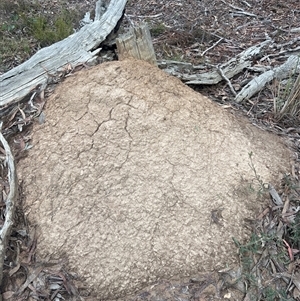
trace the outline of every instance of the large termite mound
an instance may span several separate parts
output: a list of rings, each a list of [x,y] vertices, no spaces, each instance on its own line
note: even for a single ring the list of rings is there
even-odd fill
[[[69,261],[69,267],[85,279],[87,284],[102,298],[116,297],[133,291],[159,278],[180,275],[184,276],[232,263],[237,253],[231,238],[243,239],[247,233],[243,224],[244,218],[254,217],[260,207],[256,191],[252,190],[256,172],[264,182],[277,182],[281,172],[288,171],[290,153],[278,137],[262,131],[248,123],[246,119],[237,117],[158,69],[141,61],[108,62],[76,74],[63,82],[48,101],[46,111],[46,123],[33,129],[33,148],[19,166],[20,177],[24,179],[29,220],[39,225],[39,238],[38,251],[40,255],[56,257],[66,256]]]

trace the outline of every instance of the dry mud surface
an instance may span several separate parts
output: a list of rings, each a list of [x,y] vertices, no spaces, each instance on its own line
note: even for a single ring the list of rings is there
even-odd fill
[[[24,180],[26,195],[26,207],[29,220],[39,226],[39,240],[38,251],[40,256],[67,257],[71,269],[82,277],[99,298],[115,298],[135,291],[156,280],[175,276],[186,276],[224,266],[236,261],[236,250],[231,237],[243,240],[247,234],[243,220],[248,217],[254,217],[261,206],[256,193],[249,188],[254,182],[254,173],[250,166],[249,152],[253,153],[252,159],[258,174],[264,182],[277,182],[280,178],[280,172],[289,172],[290,152],[278,137],[262,131],[250,124],[246,119],[236,116],[158,69],[143,62],[126,61],[106,63],[73,75],[60,84],[48,102],[46,110],[46,123],[35,126],[33,136],[33,148],[26,159],[18,165],[20,179]]]

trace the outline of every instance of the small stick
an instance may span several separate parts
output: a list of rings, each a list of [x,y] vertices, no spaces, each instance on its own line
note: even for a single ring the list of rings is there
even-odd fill
[[[210,47],[206,49],[206,50],[201,53],[201,56],[204,56],[208,51],[212,49],[220,43],[223,39],[224,38],[220,38],[219,40]]]
[[[246,5],[251,8],[251,5],[246,1],[242,0],[241,2],[245,4]]]
[[[238,12],[234,12],[233,15],[236,16],[244,15],[252,17],[257,17],[257,15],[243,11],[236,11]]]
[[[221,76],[227,83],[230,89],[234,96],[238,95],[237,94],[234,89],[230,81],[227,77],[223,72],[220,66],[217,66],[218,71]]]
[[[155,18],[159,17],[163,15],[162,13],[159,13],[155,15],[136,15],[126,14],[127,17],[131,17],[144,18]]]
[[[239,11],[239,12],[236,13],[247,15],[248,16],[257,17],[257,15],[250,13],[245,11],[241,8],[227,3],[223,0],[220,1],[222,2],[230,7]]]

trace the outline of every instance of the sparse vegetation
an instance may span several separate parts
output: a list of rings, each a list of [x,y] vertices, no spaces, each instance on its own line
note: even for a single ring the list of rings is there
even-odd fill
[[[159,23],[155,25],[150,29],[150,32],[153,37],[156,37],[162,34],[166,31],[166,27],[163,23]]]
[[[64,10],[60,15],[52,20],[48,20],[45,16],[40,16],[28,18],[23,14],[22,15],[23,24],[24,23],[28,29],[30,34],[39,42],[42,47],[50,45],[69,36],[73,31],[73,26],[75,19],[75,15],[74,15],[66,10]]]
[[[50,45],[69,36],[77,26],[80,19],[79,13],[75,10],[67,10],[67,8],[62,8],[57,14],[52,14],[44,10],[39,2],[15,1],[5,0],[0,2],[0,72],[8,71],[12,67],[21,63],[27,59],[40,48]]]
[[[282,301],[290,301],[295,300],[292,294],[297,295],[299,291],[297,287],[298,283],[294,275],[298,273],[297,258],[299,256],[300,242],[300,232],[299,197],[299,185],[290,176],[286,176],[282,183],[285,193],[290,196],[285,200],[289,202],[282,207],[278,206],[270,205],[267,212],[260,222],[256,222],[249,240],[245,243],[241,243],[234,238],[232,238],[239,251],[240,264],[241,272],[236,282],[245,289],[245,300]]]
[[[254,174],[254,179],[252,182],[251,187],[250,187],[252,191],[256,191],[256,186],[258,186],[257,190],[257,194],[260,196],[264,194],[267,191],[268,187],[267,183],[264,183],[264,182],[261,177],[258,173],[255,167],[253,160],[253,153],[251,152],[247,155],[249,155],[250,162],[249,165]]]
[[[245,284],[246,294],[250,300],[264,300],[268,301],[281,300],[294,300],[287,297],[284,287],[284,282],[281,278],[276,280],[272,278],[272,264],[274,268],[273,273],[276,271],[276,268],[281,267],[286,270],[290,262],[286,250],[283,240],[274,233],[272,235],[261,232],[257,234],[253,233],[247,243],[243,244],[240,243],[234,239],[234,241],[239,250],[240,262],[242,270],[240,281]]]
[[[282,182],[283,189],[288,197],[285,199],[278,195],[284,205],[280,206],[275,201],[275,205],[271,202],[264,215],[257,221],[253,225],[250,237],[247,241],[242,243],[233,238],[233,240],[238,249],[240,273],[235,281],[235,288],[242,288],[245,295],[245,300],[262,301],[290,301],[294,300],[291,293],[294,289],[296,295],[298,293],[297,282],[295,286],[293,275],[298,272],[297,265],[295,265],[300,248],[300,216],[298,211],[300,211],[299,202],[299,185],[296,180],[290,176],[286,175]],[[268,188],[256,170],[253,160],[253,152],[249,153],[250,162],[249,165],[254,174],[254,180],[251,189],[258,192],[258,196],[262,196],[269,198],[267,194]],[[287,289],[287,283],[289,283],[289,292]]]
[[[290,120],[295,124],[300,124],[300,73],[298,77],[295,71],[288,79],[282,82],[277,82],[277,91],[274,97],[274,113],[277,121],[283,121],[288,123],[288,120]],[[299,61],[296,67],[295,65],[295,70],[297,69],[300,62]],[[300,56],[299,59],[300,61]]]

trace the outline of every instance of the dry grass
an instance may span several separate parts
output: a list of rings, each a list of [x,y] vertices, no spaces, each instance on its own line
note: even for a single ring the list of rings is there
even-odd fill
[[[237,281],[242,283],[246,289],[245,292],[244,300],[264,300],[268,301],[279,300],[297,300],[300,296],[300,273],[298,255],[299,257],[300,227],[299,208],[300,202],[300,188],[297,179],[288,176],[284,179],[281,193],[274,197],[274,188],[272,200],[269,207],[264,210],[252,226],[252,235],[249,241],[245,244],[236,243],[239,249],[241,276]]]
[[[286,95],[286,100],[284,100],[284,104],[280,110],[276,115],[278,121],[289,120],[291,120],[294,124],[294,126],[300,124],[300,74],[299,74],[295,81],[291,86],[291,89],[287,84],[286,90],[284,94],[288,94]],[[289,81],[293,81],[292,77]]]

